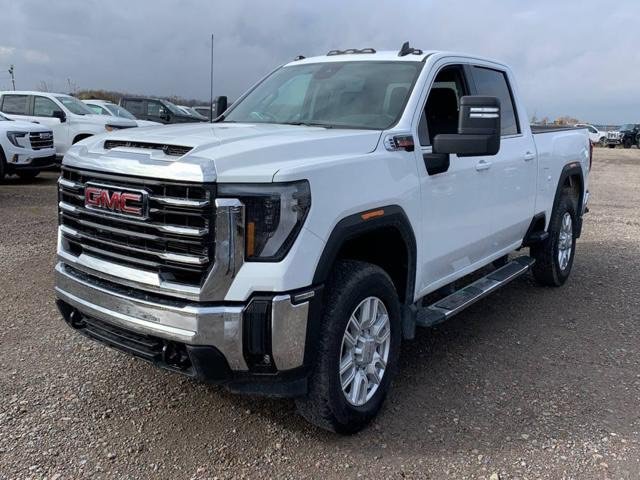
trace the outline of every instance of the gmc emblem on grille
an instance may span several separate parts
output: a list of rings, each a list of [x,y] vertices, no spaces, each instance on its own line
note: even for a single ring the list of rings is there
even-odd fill
[[[92,185],[88,182],[85,188],[85,207],[89,209],[100,210],[105,210],[113,213],[131,216],[146,217],[147,193],[144,191],[120,189],[121,188],[99,185]]]
[[[43,140],[48,139],[50,139],[52,136],[53,135],[49,132],[43,132],[39,134],[39,138]]]

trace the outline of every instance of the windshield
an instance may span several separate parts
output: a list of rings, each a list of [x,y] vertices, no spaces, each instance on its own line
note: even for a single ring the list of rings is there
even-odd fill
[[[105,108],[115,116],[135,120],[136,118],[130,112],[122,107],[115,104],[103,104],[104,109]]]
[[[620,127],[620,131],[627,131],[635,129],[633,124],[625,124]]]
[[[60,102],[70,111],[75,114],[82,115],[91,114],[95,113],[90,109],[83,103],[77,99],[73,97],[69,96],[56,96],[55,98]]]
[[[185,112],[176,105],[171,102],[166,100],[162,100],[162,103],[173,113],[179,115],[185,115]]]
[[[406,62],[392,61],[388,62],[356,61],[352,62],[336,62],[289,66],[278,70],[259,85],[225,115],[225,121],[255,123],[306,124],[334,127],[372,129],[382,130],[390,127],[398,120],[423,64],[418,62]]]

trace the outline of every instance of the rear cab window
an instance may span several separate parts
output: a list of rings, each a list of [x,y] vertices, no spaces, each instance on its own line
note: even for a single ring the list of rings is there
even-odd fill
[[[512,92],[505,72],[486,67],[474,66],[472,68],[473,76],[478,95],[492,96],[497,97],[500,101],[501,117],[501,132],[502,136],[516,135],[520,133],[520,128]]]
[[[9,114],[20,115],[29,115],[29,95],[8,94],[4,94],[2,98],[2,103],[0,109],[3,113]]]

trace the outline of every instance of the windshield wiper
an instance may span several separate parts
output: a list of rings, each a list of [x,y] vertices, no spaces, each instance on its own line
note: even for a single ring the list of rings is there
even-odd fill
[[[322,127],[328,129],[334,128],[333,125],[321,123],[309,122],[283,122],[283,124],[290,125],[301,126]]]

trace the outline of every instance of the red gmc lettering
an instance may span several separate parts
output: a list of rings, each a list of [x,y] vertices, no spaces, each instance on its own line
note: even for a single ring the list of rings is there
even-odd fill
[[[135,193],[117,192],[110,193],[108,190],[94,187],[85,187],[85,205],[97,208],[103,208],[122,213],[134,215],[142,215],[142,208],[130,206],[127,202],[132,201],[140,202],[143,195]]]

